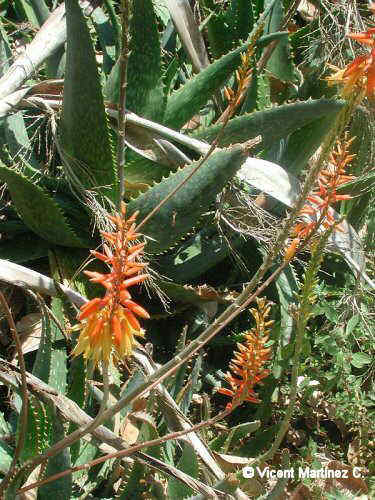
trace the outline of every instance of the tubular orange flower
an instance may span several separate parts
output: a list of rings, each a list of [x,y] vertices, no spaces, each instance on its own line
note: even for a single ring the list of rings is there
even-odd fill
[[[223,388],[218,389],[219,393],[232,397],[232,402],[227,405],[227,409],[232,409],[246,401],[256,403],[260,402],[254,390],[254,386],[261,383],[262,380],[269,375],[269,370],[264,369],[264,365],[270,358],[271,349],[264,347],[269,338],[270,328],[274,322],[268,319],[271,306],[269,302],[264,298],[257,298],[257,309],[253,308],[250,310],[256,322],[256,326],[246,333],[245,338],[245,343],[237,343],[238,351],[234,355],[229,367],[232,373],[227,372],[225,379],[231,387],[231,389]]]
[[[375,44],[374,42],[375,38],[375,28],[370,28],[365,32],[355,33],[351,33],[347,35],[348,37],[357,41],[365,45],[373,47]]]
[[[354,33],[348,34],[348,37],[358,42],[367,46],[372,47],[371,52],[367,54],[358,56],[345,68],[341,69],[331,66],[335,71],[331,76],[327,77],[329,84],[334,84],[338,83],[344,85],[341,94],[344,98],[348,97],[357,89],[362,89],[365,91],[365,95],[369,97],[375,95],[375,28],[369,28],[366,32]]]
[[[291,260],[297,252],[301,242],[309,237],[321,225],[327,229],[335,224],[336,220],[332,214],[332,205],[337,202],[352,199],[351,195],[347,194],[337,194],[337,188],[342,185],[356,178],[351,175],[347,175],[345,169],[355,155],[349,155],[349,148],[354,138],[348,140],[346,134],[343,141],[337,140],[336,149],[331,152],[328,165],[320,171],[317,181],[318,187],[307,198],[307,202],[300,211],[299,216],[312,216],[313,220],[303,220],[297,223],[294,227],[291,235],[293,239],[285,251],[284,258],[287,261]],[[340,231],[340,227],[337,225],[335,229]]]
[[[80,323],[77,328],[81,331],[76,347],[73,351],[73,355],[77,356],[81,354],[88,360],[92,361],[94,365],[101,361],[108,363],[113,351],[120,358],[129,356],[136,342],[135,336],[144,337],[144,332],[136,316],[146,319],[150,316],[145,309],[132,300],[128,288],[147,280],[148,274],[139,274],[147,264],[138,262],[145,244],[130,244],[141,235],[134,232],[136,214],[125,220],[126,208],[122,203],[120,213],[109,217],[116,227],[116,231],[112,233],[106,232],[100,232],[108,244],[103,244],[103,253],[91,250],[92,255],[109,265],[110,272],[104,273],[85,271],[90,281],[100,283],[107,291],[103,298],[96,297],[81,307],[78,317]]]

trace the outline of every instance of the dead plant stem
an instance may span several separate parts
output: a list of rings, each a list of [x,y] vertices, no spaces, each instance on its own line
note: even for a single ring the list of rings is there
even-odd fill
[[[8,471],[0,484],[0,498],[2,498],[2,494],[7,488],[17,466],[17,462],[23,448],[27,429],[28,415],[28,394],[26,373],[26,369],[21,345],[19,337],[13,317],[8,304],[2,292],[0,290],[0,301],[5,312],[13,338],[16,347],[21,379],[21,389],[22,405],[20,413],[19,428],[18,438],[11,465]]]
[[[134,453],[146,448],[158,446],[166,442],[183,436],[191,432],[196,431],[205,427],[210,426],[229,415],[233,411],[227,409],[210,419],[209,419],[184,430],[172,432],[156,439],[143,442],[122,450],[108,454],[86,463],[63,471],[53,475],[43,480],[30,484],[25,487],[18,490],[18,494],[23,493],[31,489],[37,488],[65,476],[81,470],[88,469],[99,464],[111,459],[121,458],[132,455]]]

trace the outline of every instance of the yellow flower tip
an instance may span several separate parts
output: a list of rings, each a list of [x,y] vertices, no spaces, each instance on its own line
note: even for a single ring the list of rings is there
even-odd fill
[[[100,361],[109,362],[111,356],[113,352],[121,359],[130,356],[134,347],[137,343],[135,337],[144,337],[145,333],[132,311],[120,305],[113,311],[111,305],[107,305],[104,309],[93,311],[90,316],[82,321],[79,326],[81,332],[76,346],[72,353],[74,357],[82,354],[86,360],[90,360],[95,364]]]

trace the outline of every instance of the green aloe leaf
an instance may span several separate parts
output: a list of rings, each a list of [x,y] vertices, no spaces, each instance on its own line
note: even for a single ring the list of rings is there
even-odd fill
[[[176,371],[172,376],[167,379],[165,384],[167,388],[175,401],[179,393],[183,386],[184,381],[186,377],[187,363],[183,363]],[[186,344],[186,340],[187,328],[183,328],[176,342],[175,351],[174,349],[175,355],[184,348]]]
[[[146,118],[162,122],[166,102],[164,94],[162,78],[163,74],[158,27],[154,10],[151,0],[137,0],[133,5],[133,13],[130,25],[130,48],[131,52],[128,64],[127,103],[127,108]],[[119,60],[113,68],[106,84],[105,95],[112,102],[118,102],[120,82],[120,68]]]
[[[0,442],[0,473],[5,475],[9,469],[12,462],[13,452],[12,448],[5,443],[1,441]]]
[[[203,105],[209,100],[216,91],[222,87],[233,72],[241,63],[240,53],[247,49],[251,39],[255,35],[259,25],[265,20],[276,0],[271,0],[270,4],[267,8],[260,16],[256,25],[254,25],[248,41],[241,46],[225,55],[211,64],[194,77],[190,79],[187,83],[169,97],[164,121],[167,126],[179,128],[198,112]],[[257,40],[256,45],[260,48],[265,46],[273,40],[284,36],[284,33],[272,33]]]
[[[40,453],[49,446],[52,426],[51,410],[41,401],[35,397],[29,398],[27,431],[26,434],[25,445],[22,452],[22,458],[27,459]],[[50,319],[44,306],[42,308],[42,333],[40,343],[34,363],[32,373],[46,383],[48,383],[52,367],[52,351],[51,328]]]
[[[160,45],[158,27],[153,5],[151,0],[137,0],[133,5],[133,16],[130,25],[130,50],[127,93],[127,106],[131,109],[145,118],[149,118],[156,121],[162,121],[166,104],[164,93],[162,78],[161,48]]]
[[[46,21],[50,13],[49,9],[46,4],[45,0],[33,0],[31,1],[33,8],[34,12],[40,26]]]
[[[4,119],[4,138],[6,142],[2,147],[6,146],[10,155],[12,162],[27,161],[33,169],[39,169],[40,166],[33,153],[25,125],[22,111],[9,116]]]
[[[35,185],[22,175],[13,170],[6,167],[0,163],[0,179],[6,182],[14,204],[23,222],[33,231],[42,238],[52,243],[67,246],[84,247],[87,245],[76,236],[68,224],[62,212],[53,199],[41,188]]]
[[[216,59],[220,57],[227,52],[233,47],[233,30],[228,29],[228,23],[231,19],[227,11],[222,11],[222,5],[218,4],[215,4],[213,0],[205,0],[204,4],[208,12],[211,16],[207,25],[207,34],[212,54]]]
[[[43,307],[42,316],[42,337],[33,368],[33,374],[62,394],[66,393],[67,379],[67,361],[66,342],[60,329],[55,320],[51,320],[45,307]],[[64,428],[59,416],[55,414],[53,409],[40,403],[38,414],[34,411],[33,416],[37,423],[39,419],[43,418],[45,437],[45,444],[50,446],[61,439],[65,437],[65,433]],[[71,475],[67,475],[43,487],[40,492],[41,498],[51,494],[60,499],[70,498],[72,486],[72,480]],[[71,465],[69,449],[65,449],[60,453],[49,460],[47,468],[47,476],[55,474],[70,467]],[[55,318],[59,321],[60,326],[64,327],[63,304],[61,298],[53,298],[51,308]],[[40,433],[38,428],[35,430]]]
[[[199,378],[202,368],[202,363],[203,359],[201,353],[196,360],[192,371],[187,384],[187,388],[184,392],[182,399],[180,403],[180,407],[183,413],[187,415],[192,399],[194,393],[198,392],[199,386]]]
[[[266,150],[275,145],[276,142],[308,124],[318,119],[328,115],[334,118],[344,105],[344,101],[331,99],[320,99],[304,102],[298,102],[291,104],[284,104],[277,107],[236,117],[229,121],[219,141],[221,146],[227,146],[236,142],[243,142],[260,134],[262,135],[262,142],[257,149]],[[193,137],[210,142],[216,137],[223,125],[213,125],[193,135]]]
[[[299,290],[299,286],[295,272],[290,263],[279,276],[276,280],[275,283],[278,293],[280,302],[280,310],[281,318],[279,332],[277,349],[275,353],[272,372],[275,379],[280,379],[284,366],[282,353],[285,352],[285,347],[290,346],[291,344],[294,322],[293,318],[290,313],[290,306],[296,302],[296,294]]]
[[[294,81],[296,77],[295,68],[292,60],[288,34],[286,33],[284,37],[278,42],[271,55],[266,67],[271,74],[282,81]],[[273,7],[267,17],[265,29],[265,33],[272,33],[280,30],[284,19],[284,8],[282,0],[278,0],[275,2],[272,0],[265,0],[265,8],[266,8],[273,3]]]
[[[60,298],[54,297],[51,302],[51,309],[54,316],[59,322],[58,326],[55,321],[51,321],[51,338],[52,344],[51,363],[53,368],[50,373],[48,384],[53,387],[61,393],[65,395],[67,387],[67,368],[68,358],[65,339],[59,327],[59,325],[64,329],[64,323],[63,304]]]
[[[29,22],[35,27],[39,27],[45,20],[45,15],[48,15],[48,9],[43,0],[32,0],[34,1],[26,0],[14,0],[15,8],[18,13],[22,18],[26,17]]]
[[[160,437],[154,420],[150,414],[145,413],[141,413],[137,414],[136,420],[141,422],[140,429],[137,441],[140,442],[145,442],[156,439]],[[147,449],[147,453],[152,456],[158,459],[161,459],[161,454],[162,450],[161,446],[153,446],[148,448]]]
[[[241,110],[241,114],[249,113],[258,110],[263,110],[271,107],[270,87],[269,78],[263,73],[259,73],[255,68],[252,73],[251,85],[248,90],[243,104]]]
[[[257,421],[243,423],[236,426],[232,428],[230,432],[225,441],[223,448],[223,452],[226,453],[230,450],[231,445],[237,447],[239,442],[243,439],[248,437],[251,434],[255,432],[260,428],[261,424],[260,420],[255,420]]]
[[[95,189],[112,200],[116,200],[118,189],[113,161],[109,132],[98,70],[93,46],[87,26],[77,0],[66,0],[67,41],[65,82],[64,86],[63,109],[60,133],[60,140],[64,156],[65,162],[74,173],[75,184],[82,189]]]
[[[196,225],[200,217],[207,211],[217,195],[240,168],[244,160],[244,146],[236,145],[230,148],[213,153],[192,177],[179,189],[178,194],[166,203],[160,209],[143,227],[144,233],[153,239],[148,242],[148,252],[160,252],[168,248]],[[198,164],[194,163],[177,171],[136,198],[129,203],[129,212],[141,211],[138,217],[139,222],[179,184],[188,176]]]
[[[201,109],[217,90],[221,88],[226,82],[232,73],[240,66],[241,62],[240,54],[244,52],[248,46],[248,42],[240,47],[230,52],[214,62],[188,81],[168,98],[167,105],[165,112],[164,123],[166,126],[178,129],[189,120]],[[257,46],[262,47],[274,40],[284,36],[284,32],[278,32],[266,37],[262,37],[257,41]]]
[[[60,393],[65,394],[67,386],[67,364],[68,358],[65,339],[57,323],[46,316],[42,321],[46,321],[46,326],[49,331],[44,328],[42,339],[42,344],[38,352],[37,358],[34,364],[33,373],[36,374],[39,372],[39,377]],[[51,495],[58,499],[63,500],[70,497],[72,488],[72,475],[67,475],[42,487],[39,493],[42,498],[46,498]],[[67,469],[71,467],[71,460],[69,447],[49,460],[46,471],[46,476],[50,476]],[[52,409],[48,407],[45,411],[51,422],[51,432],[49,436],[49,445],[52,445],[65,437],[65,433],[63,424],[59,415],[55,414]],[[59,325],[64,329],[63,299],[56,297],[52,299],[51,308],[54,317],[59,321]]]
[[[27,158],[28,160],[34,168],[39,168],[39,165],[32,152],[30,143],[23,117],[22,111],[18,112],[5,117],[2,122],[3,134],[0,135],[1,146],[4,151],[2,155],[4,162],[6,157],[5,150],[10,155],[11,159],[16,161],[18,160]],[[0,76],[2,76],[9,68],[12,58],[12,53],[7,35],[1,24],[0,26]]]
[[[37,361],[39,361],[40,369],[40,376],[39,377],[60,393],[65,394],[67,387],[67,366],[68,358],[65,339],[58,325],[54,320],[49,321],[46,316],[48,332],[44,332],[42,339],[45,346],[39,349],[33,371],[35,375],[37,371]],[[67,475],[42,487],[39,493],[42,498],[47,498],[49,494],[54,496],[54,498],[63,500],[71,497],[72,485],[72,475]],[[46,476],[50,476],[58,473],[71,467],[71,457],[69,448],[66,448],[48,461],[46,472]],[[55,414],[51,408],[46,408],[46,413],[49,417],[51,421],[51,431],[49,439],[49,445],[52,445],[65,437],[65,430],[60,416]],[[53,314],[61,327],[64,328],[64,322],[63,303],[62,299],[56,297],[52,299],[51,308]],[[47,366],[43,370],[41,365],[45,356]],[[53,274],[57,277],[56,273]]]
[[[298,176],[307,165],[308,161],[322,143],[324,138],[334,123],[337,113],[334,112],[313,121],[291,134],[288,138],[283,153],[277,162],[282,166],[291,174]],[[272,161],[267,155],[265,159]]]
[[[177,464],[177,468],[183,472],[196,479],[198,478],[200,468],[197,456],[195,451],[193,447],[188,442],[184,442],[181,456]],[[168,482],[168,498],[174,498],[172,499],[182,498],[186,498],[186,496],[191,495],[195,492],[185,484],[172,477]]]
[[[254,25],[254,8],[252,3],[247,0],[232,0],[226,11],[222,11],[222,4],[214,4],[213,0],[205,0],[204,5],[213,13],[207,25],[207,33],[210,44],[210,48],[215,58],[219,57],[229,50],[241,40],[246,40]]]
[[[82,356],[80,356],[71,360],[69,374],[69,378],[71,382],[68,389],[68,397],[75,402],[88,413],[92,413],[92,407],[91,403],[87,401],[87,373],[86,364]],[[97,454],[97,448],[93,443],[82,440],[79,441],[73,444],[70,450],[72,463],[75,467],[86,463],[94,459]],[[76,478],[81,480],[82,476],[87,476],[87,471],[80,471],[76,473]],[[77,430],[78,426],[75,424],[71,423],[69,427],[69,434]]]
[[[247,0],[232,0],[231,5],[231,10],[235,31],[236,41],[245,40],[249,35],[253,27],[254,23],[254,14],[253,7],[252,3]]]
[[[116,35],[110,22],[109,18],[102,8],[98,7],[97,6],[91,14],[98,37],[101,48],[103,52],[103,61],[102,70],[107,76],[111,70],[114,65],[116,58]]]
[[[145,475],[146,471],[146,466],[138,462],[135,462],[131,469],[130,474],[128,471],[126,482],[124,480],[125,486],[121,490],[118,499],[123,500],[142,498],[145,494],[146,487],[145,482],[143,479]]]
[[[198,232],[178,245],[178,248],[174,249],[164,256],[159,257],[158,261],[160,273],[179,283],[187,283],[196,278],[231,254],[233,248],[237,248],[246,242],[239,234],[231,239],[230,245],[214,227],[209,225],[199,230]]]
[[[151,185],[155,182],[160,182],[162,178],[168,176],[170,172],[171,168],[161,164],[138,156],[137,158],[127,163],[125,171],[126,180],[134,185],[136,189],[144,189],[146,187],[141,185]]]
[[[66,500],[72,498],[72,489],[73,483],[71,474],[68,474],[45,485],[40,488],[38,494],[39,498],[44,499],[53,498],[56,500]],[[70,453],[69,448],[65,448],[62,452],[49,459],[45,472],[45,476],[48,477],[70,468],[71,464]],[[58,415],[54,415],[52,422],[52,435],[53,437],[50,444],[52,445],[65,437],[64,427],[61,419]]]
[[[43,452],[48,447],[51,428],[51,420],[48,411],[44,404],[35,397],[29,394],[29,397],[27,427],[24,446],[21,453],[21,460],[26,460],[34,456]],[[21,399],[17,394],[17,399]]]

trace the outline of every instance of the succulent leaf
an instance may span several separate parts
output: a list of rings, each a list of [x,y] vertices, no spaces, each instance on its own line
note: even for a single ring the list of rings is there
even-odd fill
[[[177,465],[177,468],[183,472],[196,479],[198,478],[199,472],[199,464],[196,453],[194,449],[190,443],[184,442],[182,453]],[[171,478],[168,482],[168,498],[184,498],[188,495],[190,495],[195,492],[185,484],[179,481],[175,478]]]
[[[144,233],[153,239],[148,242],[148,251],[153,253],[160,252],[168,248],[195,226],[199,218],[207,211],[217,195],[240,168],[244,160],[244,146],[236,145],[230,148],[213,153],[192,177],[181,188],[175,196],[165,204],[161,208],[144,226]],[[130,202],[128,206],[130,213],[140,210],[138,218],[140,221],[177,186],[190,174],[197,165],[196,162],[177,171]]]
[[[127,100],[127,108],[144,117],[157,121],[162,121],[166,102],[164,94],[162,78],[163,75],[158,27],[153,5],[151,0],[137,0],[133,5],[133,13],[130,24],[130,54],[128,63]],[[112,70],[106,83],[105,93],[107,98],[113,103],[117,103],[119,98],[120,70],[120,61],[118,60]]]
[[[227,146],[232,143],[245,141],[250,137],[262,134],[262,142],[257,149],[267,150],[282,138],[286,138],[291,133],[313,121],[329,114],[334,117],[341,110],[345,103],[342,100],[324,99],[312,100],[305,102],[298,102],[291,104],[284,104],[277,107],[233,118],[228,123],[223,133],[220,138],[219,144],[222,146]],[[193,137],[210,142],[216,137],[222,125],[213,125],[197,133],[193,134]]]
[[[77,0],[66,0],[67,41],[65,82],[64,86],[63,109],[60,133],[60,140],[66,163],[74,170],[74,175],[80,184],[81,189],[95,189],[113,201],[117,199],[118,189],[113,161],[109,132],[98,70],[93,46],[87,26]]]
[[[285,35],[278,43],[274,49],[267,64],[268,71],[275,77],[282,81],[294,81],[296,77],[295,69],[291,54],[288,33],[285,33]],[[266,18],[265,32],[268,33],[279,31],[284,20],[284,8],[282,0],[277,0],[275,3],[274,0],[264,0],[265,7],[267,7],[273,3],[272,9]]]
[[[71,229],[60,209],[52,198],[42,189],[31,182],[22,175],[4,166],[0,162],[0,179],[6,182],[13,201],[23,221],[31,230],[44,239],[52,243],[67,246],[85,247],[86,245]]]

